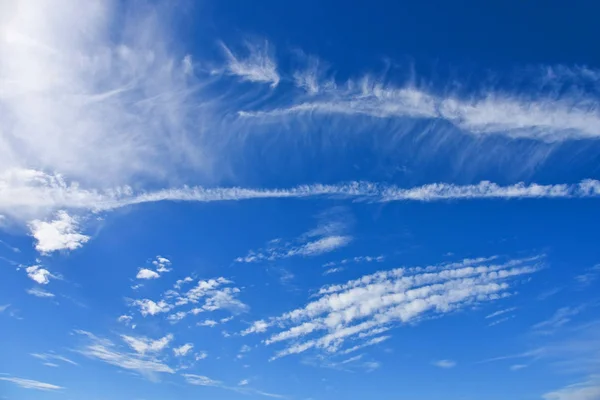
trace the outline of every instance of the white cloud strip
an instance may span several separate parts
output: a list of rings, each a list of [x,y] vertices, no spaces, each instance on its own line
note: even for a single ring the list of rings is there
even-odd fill
[[[281,329],[264,340],[266,346],[292,341],[291,345],[277,352],[272,359],[304,352],[311,349],[324,350],[328,352],[344,354],[388,340],[388,336],[369,338],[386,330],[391,326],[417,322],[430,316],[441,315],[479,303],[502,299],[512,294],[512,287],[518,284],[523,276],[534,273],[541,268],[541,257],[511,260],[496,264],[483,264],[497,257],[466,259],[459,262],[426,267],[400,268],[378,272],[338,285],[329,285],[320,289],[316,298],[304,306],[265,321],[258,321],[241,333],[242,335],[264,332],[270,329]],[[351,341],[352,345],[344,351],[343,346],[346,341]]]
[[[175,373],[173,369],[158,359],[143,354],[123,352],[111,340],[98,337],[88,332],[79,330],[74,333],[87,337],[87,342],[75,351],[91,359],[95,359],[123,369],[135,371],[153,380],[156,373]]]
[[[351,182],[331,185],[321,184],[302,185],[285,189],[257,189],[234,187],[226,188],[188,187],[136,193],[128,186],[105,191],[101,191],[83,188],[76,182],[67,183],[60,175],[50,175],[36,170],[10,170],[0,174],[0,213],[13,217],[27,220],[32,217],[64,209],[88,211],[106,211],[137,204],[165,201],[207,202],[248,200],[253,199],[327,197],[354,199],[377,202],[408,201],[417,201],[424,202],[450,200],[548,198],[587,198],[600,196],[600,181],[590,179],[572,184],[529,184],[521,183],[505,186],[486,181],[471,185],[459,185],[444,183],[436,183],[410,188],[402,188],[392,185],[363,182]],[[77,235],[72,241],[61,242],[64,248],[75,248],[87,239]],[[41,250],[53,250],[57,246],[50,246]]]
[[[583,97],[582,93],[568,94],[561,97],[550,95],[523,96],[516,94],[490,92],[486,95],[467,99],[454,96],[438,96],[415,87],[398,87],[386,86],[368,76],[359,81],[349,81],[345,87],[332,87],[328,90],[322,91],[319,97],[305,101],[301,98],[288,106],[266,110],[252,110],[238,112],[241,117],[261,120],[309,117],[315,115],[331,115],[343,117],[363,116],[398,119],[409,118],[444,120],[467,132],[477,135],[494,133],[514,137],[522,137],[551,142],[569,139],[600,138],[600,117],[598,100],[594,97]]]
[[[64,388],[53,384],[28,379],[13,377],[0,376],[0,380],[10,382],[15,384],[23,388],[28,389],[32,389],[44,391],[51,391],[63,389]]]

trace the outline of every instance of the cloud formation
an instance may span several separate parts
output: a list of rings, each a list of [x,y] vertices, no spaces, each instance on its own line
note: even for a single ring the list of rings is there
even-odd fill
[[[10,382],[15,384],[23,388],[28,389],[33,389],[43,391],[52,391],[64,389],[63,387],[56,385],[29,379],[20,378],[16,377],[4,376],[0,376],[0,380]]]
[[[253,325],[240,333],[244,335],[265,332],[270,329],[280,330],[264,340],[266,346],[293,342],[277,352],[271,359],[303,353],[309,350],[319,350],[331,354],[346,353],[387,340],[386,336],[371,338],[392,327],[414,323],[433,316],[440,316],[479,303],[499,300],[511,295],[513,286],[517,285],[519,277],[531,275],[540,269],[542,259],[538,257],[511,260],[496,264],[484,264],[496,257],[467,259],[458,262],[425,267],[400,268],[377,272],[342,284],[326,285],[319,290],[316,298],[304,306],[267,320],[256,321]],[[350,347],[345,347],[346,342],[350,342]]]
[[[31,234],[37,242],[35,247],[40,253],[45,254],[61,250],[74,250],[82,246],[91,238],[77,231],[79,227],[78,219],[69,215],[66,211],[61,210],[56,213],[54,220],[48,221],[33,220],[29,224]]]

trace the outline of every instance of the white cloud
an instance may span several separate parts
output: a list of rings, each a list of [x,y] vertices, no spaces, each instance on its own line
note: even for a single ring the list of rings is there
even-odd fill
[[[161,361],[146,355],[143,355],[137,352],[133,353],[127,353],[122,351],[110,340],[98,337],[88,332],[79,330],[74,332],[87,338],[87,342],[75,351],[91,359],[95,359],[120,368],[128,370],[136,371],[150,379],[154,380],[157,373],[168,373],[172,374],[176,371]]]
[[[564,307],[559,309],[547,320],[538,323],[533,326],[533,329],[541,333],[550,333],[566,324],[571,321],[572,317],[577,315],[583,310],[582,306],[576,308]]]
[[[377,256],[358,256],[350,258],[346,258],[336,262],[334,261],[323,264],[323,267],[326,268],[333,267],[337,265],[344,265],[352,263],[360,263],[383,262],[386,258],[382,255]]]
[[[156,258],[152,263],[155,267],[157,272],[160,273],[170,272],[172,270],[169,268],[171,265],[171,261],[168,259],[161,256],[156,256]]]
[[[51,298],[56,296],[52,293],[39,288],[32,288],[25,291],[27,292],[27,293],[34,296],[42,298]]]
[[[339,248],[347,245],[352,239],[350,236],[329,236],[307,243],[300,248],[292,249],[288,251],[287,256],[298,255],[309,256],[313,256],[333,251]]]
[[[33,220],[29,224],[32,236],[36,239],[36,250],[43,254],[47,254],[55,251],[64,250],[74,250],[80,247],[91,238],[78,232],[79,226],[78,219],[69,215],[66,211],[62,210],[56,213],[55,219],[49,222],[37,220]]]
[[[0,313],[4,312],[6,309],[10,307],[10,304],[6,304],[4,305],[0,305]]]
[[[74,9],[71,2],[63,0],[21,1],[18,7],[4,7],[0,30],[5,34],[0,46],[0,75],[2,82],[0,118],[3,126],[0,150],[0,171],[10,167],[45,169],[100,183],[110,182],[120,185],[136,174],[159,177],[168,174],[178,159],[193,166],[203,163],[201,152],[189,151],[202,146],[189,139],[187,125],[198,111],[189,109],[191,79],[184,55],[171,52],[169,32],[165,25],[166,10],[161,10],[159,5],[131,9],[132,5],[117,2],[83,3]]]
[[[258,321],[240,333],[244,335],[262,332],[275,327],[281,330],[272,334],[263,342],[267,345],[293,341],[289,346],[276,352],[273,359],[303,352],[313,349],[334,353],[350,352],[386,340],[388,336],[368,338],[386,330],[391,326],[414,323],[435,315],[441,315],[479,303],[499,300],[511,295],[511,288],[520,282],[519,277],[537,272],[541,266],[539,257],[512,260],[499,264],[481,265],[495,256],[425,267],[401,268],[377,272],[339,285],[329,285],[321,288],[314,299],[304,306],[265,321]],[[344,349],[345,340],[353,340],[353,346]]]
[[[49,283],[50,278],[54,276],[49,271],[44,269],[37,265],[26,267],[26,271],[29,278],[40,284],[44,285]]]
[[[208,355],[206,352],[202,351],[203,352],[196,353],[195,356],[195,360],[197,361],[205,359],[209,356]]]
[[[190,277],[186,277],[186,278],[178,280],[177,280],[175,285],[173,286],[177,289],[181,289],[181,288],[183,285],[184,284],[192,282],[194,280]]]
[[[247,353],[251,351],[252,349],[251,347],[247,345],[243,345],[240,350],[240,353]]]
[[[269,51],[269,45],[266,41],[263,43],[246,43],[246,48],[248,55],[245,59],[235,55],[230,49],[221,42],[221,46],[227,58],[228,63],[227,68],[228,73],[236,76],[245,81],[261,83],[269,83],[272,87],[276,87],[280,80],[276,63],[272,58]]]
[[[451,360],[437,360],[439,361],[434,361],[432,364],[437,367],[447,369],[452,368],[456,366],[456,362]]]
[[[136,276],[137,279],[156,279],[160,277],[160,275],[156,272],[145,268],[141,268],[143,269],[140,269]]]
[[[76,366],[80,365],[79,364],[71,360],[66,357],[56,354],[52,353],[31,353],[31,356],[45,361],[52,360],[60,361]]]
[[[211,379],[206,376],[197,375],[191,374],[182,374],[182,375],[186,380],[189,383],[193,385],[206,386],[220,386],[223,384],[219,381],[218,381]]]
[[[499,310],[486,316],[485,318],[488,319],[497,317],[507,313],[509,313],[514,311],[518,308],[514,307],[510,307],[505,309]]]
[[[127,315],[122,315],[118,317],[117,321],[122,323],[128,326],[131,324],[133,318],[131,316]]]
[[[147,299],[140,300],[134,300],[132,305],[139,306],[140,312],[144,317],[148,315],[152,316],[160,313],[164,313],[170,311],[174,306],[170,305],[163,300],[157,302]]]
[[[556,391],[550,392],[543,395],[544,400],[596,400],[600,398],[600,379],[597,377],[591,377],[590,380],[565,387]]]
[[[174,355],[178,357],[180,357],[185,356],[188,352],[192,350],[194,346],[190,343],[187,343],[179,347],[173,348]]]
[[[238,201],[249,199],[327,197],[354,199],[377,202],[408,201],[425,202],[451,200],[488,199],[551,198],[583,198],[600,196],[600,180],[584,180],[576,184],[555,184],[547,185],[518,183],[511,185],[503,186],[487,181],[471,185],[459,185],[443,183],[436,183],[410,188],[402,188],[395,186],[364,182],[352,182],[335,185],[313,184],[288,188],[272,189],[187,187],[160,190],[152,192],[135,192],[130,188],[117,188],[102,191],[87,189],[76,182],[65,182],[64,178],[30,170],[10,170],[0,174],[0,211],[17,218],[21,218],[62,209],[70,209],[82,211],[108,211],[122,207],[152,202],[171,201],[205,202]]]
[[[0,380],[10,382],[15,384],[23,388],[28,389],[32,389],[44,391],[51,391],[64,389],[63,387],[52,384],[42,382],[29,379],[20,378],[16,377],[12,377],[0,376]]]
[[[243,336],[254,333],[261,333],[265,332],[269,328],[270,324],[263,320],[259,320],[254,322],[253,323],[250,327],[242,331],[241,334]]]
[[[513,364],[515,365],[511,365],[510,368],[511,371],[515,371],[523,369],[527,367],[527,365],[523,364]]]
[[[248,379],[245,379],[241,380],[238,384],[238,386],[245,386],[249,384],[249,380]]]
[[[213,320],[208,319],[198,323],[197,325],[202,326],[215,327],[219,323]]]
[[[321,92],[317,98],[308,100],[304,97],[300,97],[290,105],[279,108],[265,109],[254,111],[240,111],[239,116],[264,120],[299,119],[309,119],[317,116],[332,116],[346,119],[359,116],[367,116],[375,119],[406,120],[414,119],[443,120],[470,134],[476,135],[497,134],[513,137],[522,137],[551,142],[577,138],[597,138],[600,134],[597,129],[600,119],[597,109],[597,100],[593,97],[585,97],[579,89],[558,97],[555,93],[546,95],[541,94],[497,93],[490,91],[486,94],[467,98],[456,96],[438,96],[412,85],[401,87],[386,85],[383,81],[367,76],[358,81],[349,81],[344,85],[329,84],[327,90],[322,90],[314,72],[297,76],[296,82],[310,93]]]
[[[173,334],[169,334],[157,340],[153,340],[146,337],[134,337],[126,335],[121,335],[121,337],[125,343],[127,343],[133,350],[142,355],[149,353],[158,353],[168,347],[169,343],[173,340]]]

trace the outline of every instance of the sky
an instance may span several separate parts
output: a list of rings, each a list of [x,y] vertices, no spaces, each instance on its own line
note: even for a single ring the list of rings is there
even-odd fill
[[[405,1],[146,1],[0,0],[0,400],[328,399],[435,400],[600,400],[600,391],[600,56],[594,47],[600,5],[592,1],[556,2]]]

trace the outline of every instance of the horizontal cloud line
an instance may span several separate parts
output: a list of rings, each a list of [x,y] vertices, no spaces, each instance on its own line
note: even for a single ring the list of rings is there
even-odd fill
[[[358,201],[380,202],[411,201],[427,202],[449,200],[489,199],[552,198],[588,198],[600,196],[600,181],[591,179],[572,184],[526,184],[522,182],[505,186],[487,181],[469,185],[459,185],[447,183],[435,183],[409,188],[404,188],[387,184],[356,181],[338,184],[317,184],[301,185],[290,188],[259,189],[235,187],[221,188],[223,187],[209,188],[200,186],[166,189],[150,192],[136,192],[129,187],[122,187],[102,191],[85,189],[76,182],[67,183],[62,177],[31,170],[12,170],[0,176],[0,213],[23,219],[39,218],[61,209],[107,211],[132,205],[165,201],[205,202],[236,201],[253,199],[296,198],[323,197],[352,199]]]

